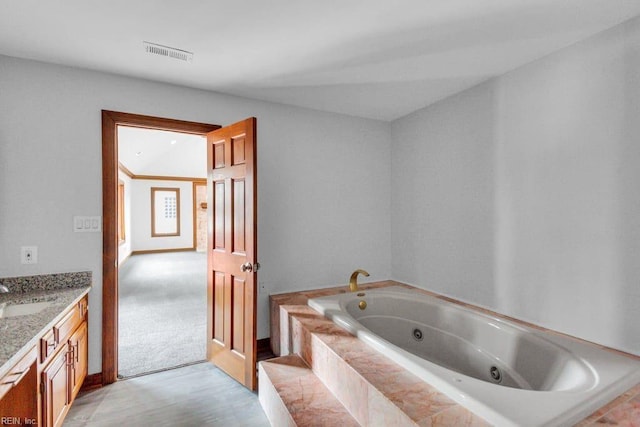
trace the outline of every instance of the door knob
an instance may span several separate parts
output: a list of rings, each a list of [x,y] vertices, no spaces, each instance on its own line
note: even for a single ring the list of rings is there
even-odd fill
[[[244,272],[257,272],[260,268],[260,263],[252,264],[249,262],[247,262],[241,265],[241,271]]]

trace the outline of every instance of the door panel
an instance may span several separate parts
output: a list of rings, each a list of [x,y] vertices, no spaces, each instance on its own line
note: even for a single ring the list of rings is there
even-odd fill
[[[214,295],[213,302],[217,305],[213,307],[213,339],[222,342],[224,341],[224,316],[225,312],[224,309],[225,273],[215,272],[214,275],[215,280],[214,287]]]
[[[63,348],[54,359],[42,373],[42,380],[45,384],[46,392],[43,396],[43,401],[42,403],[44,423],[47,426],[54,427],[61,426],[70,406],[69,391],[68,385],[69,381],[67,366],[69,364],[70,354],[68,351],[68,345],[65,343]]]
[[[243,134],[242,136],[234,137],[232,140],[232,149],[233,149],[232,153],[233,165],[245,164],[245,137]]]
[[[220,182],[215,182],[213,186],[214,190],[213,201],[214,199],[214,226],[213,231],[214,239],[214,249],[224,250],[225,246],[225,181],[218,181]]]
[[[233,227],[233,246],[232,251],[236,254],[245,254],[246,247],[245,234],[246,225],[245,218],[245,184],[244,180],[234,180],[232,183],[234,194],[234,200],[233,198],[234,205],[233,212],[234,210]]]
[[[218,140],[220,141],[213,142],[214,146],[214,168],[223,168],[225,165],[225,155],[224,157],[225,152],[224,147],[225,147],[224,140]]]
[[[207,358],[249,389],[256,389],[256,308],[257,276],[253,268],[257,260],[256,165],[256,121],[254,117],[207,134],[208,148],[208,188],[209,194],[208,213],[210,226],[208,244],[208,308],[209,312]],[[243,264],[253,267],[246,271],[242,271]]]
[[[73,360],[70,366],[70,373],[71,401],[73,401],[79,392],[87,373],[88,349],[88,345],[87,341],[88,337],[87,323],[85,320],[69,339],[69,345],[73,350],[72,354]]]
[[[233,331],[232,342],[230,346],[232,349],[241,354],[244,354],[245,350],[244,343],[244,323],[245,319],[244,312],[244,307],[245,303],[244,298],[246,281],[236,277],[234,279],[233,292],[233,296],[232,300],[234,305],[233,310]]]

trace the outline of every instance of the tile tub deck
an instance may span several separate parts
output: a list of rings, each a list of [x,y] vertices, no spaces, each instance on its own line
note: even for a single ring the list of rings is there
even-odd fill
[[[293,341],[300,341],[300,335],[292,341],[292,334],[299,334],[301,330],[321,331],[322,340],[350,339],[337,326],[307,306],[307,300],[311,298],[348,292],[348,286],[274,295],[270,295],[271,346],[276,355],[308,352],[308,342],[301,346]],[[402,409],[407,412],[412,422],[418,425],[450,425],[453,420],[456,425],[476,426],[487,425],[484,421],[427,384],[419,385],[409,375],[405,378],[401,375],[385,379],[382,371],[394,372],[394,363],[381,356],[376,363],[381,364],[373,375],[382,388],[395,388],[384,392],[388,400],[390,395],[395,404],[408,406]],[[640,383],[633,387],[577,424],[581,427],[604,425],[632,426],[640,422]],[[350,360],[364,360],[361,375],[366,375],[367,370],[372,364],[371,357],[375,357],[375,351],[368,349],[354,337],[346,344],[341,345]],[[419,290],[435,297],[536,329],[565,336],[566,335],[432,293],[428,291]],[[384,281],[359,285],[362,290],[394,286],[400,286],[416,289],[408,285],[393,281]],[[356,407],[357,419],[366,426],[369,414]],[[307,353],[303,359],[311,360],[311,356]],[[425,402],[416,406],[412,402]],[[599,346],[609,351],[618,351]],[[386,385],[385,381],[394,380]],[[632,355],[626,355],[638,359]]]

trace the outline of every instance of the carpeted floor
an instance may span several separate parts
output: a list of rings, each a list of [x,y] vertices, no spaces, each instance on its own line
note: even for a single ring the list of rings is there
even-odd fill
[[[187,252],[133,255],[119,268],[119,321],[118,376],[129,377],[204,360],[206,355],[206,253]]]

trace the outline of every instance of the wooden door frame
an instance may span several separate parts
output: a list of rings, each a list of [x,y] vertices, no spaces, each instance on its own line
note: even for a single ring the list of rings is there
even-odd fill
[[[192,213],[193,219],[193,247],[197,252],[197,209],[199,208],[197,205],[197,199],[196,195],[197,187],[202,185],[207,186],[207,179],[201,180],[192,180],[192,195],[193,209]]]
[[[121,125],[158,130],[162,130],[204,135],[221,127],[217,125],[193,122],[127,113],[102,110],[102,159],[103,225],[103,256],[102,301],[102,382],[103,386],[117,381],[118,329],[118,251],[117,214],[118,156],[117,126]]]

